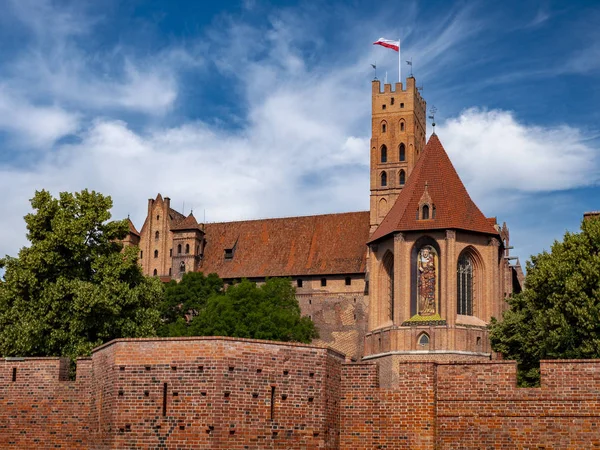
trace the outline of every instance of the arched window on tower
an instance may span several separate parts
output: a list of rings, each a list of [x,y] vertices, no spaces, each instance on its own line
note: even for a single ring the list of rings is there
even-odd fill
[[[462,254],[458,260],[457,279],[457,314],[462,315],[473,315],[473,262],[469,254]]]
[[[178,254],[181,254],[182,250],[182,248],[181,244],[178,244],[177,251]]]
[[[183,261],[180,262],[179,270],[182,274],[183,273],[186,271],[185,262]]]
[[[380,159],[382,163],[386,163],[387,161],[387,148],[384,144],[383,146],[382,144],[380,154]]]
[[[154,253],[154,258],[158,258],[159,254],[158,250],[155,250]]]
[[[381,186],[383,187],[387,186],[387,175],[385,171],[381,173]]]
[[[155,240],[158,240],[159,239],[159,235],[160,235],[159,231],[156,231],[155,234]]]
[[[157,269],[154,269],[153,274],[155,276],[157,276]]]
[[[388,252],[383,259],[383,267],[382,290],[387,306],[387,319],[394,321],[394,315],[394,261],[392,253]]]
[[[400,170],[399,175],[399,183],[401,186],[405,184],[405,176],[406,178],[405,172],[404,170]]]
[[[405,144],[403,143],[401,143],[399,147],[399,161],[401,161],[401,162],[406,160],[406,151]]]
[[[381,127],[381,129],[382,133],[386,133],[387,129],[387,124],[386,122],[382,122]]]
[[[185,253],[188,254],[189,254],[190,250],[190,245],[188,244],[186,244],[185,249]]]
[[[400,131],[405,131],[405,124],[402,120],[402,122],[400,122]]]
[[[427,205],[423,205],[422,210],[422,219],[424,220],[428,220],[429,218],[429,206]]]

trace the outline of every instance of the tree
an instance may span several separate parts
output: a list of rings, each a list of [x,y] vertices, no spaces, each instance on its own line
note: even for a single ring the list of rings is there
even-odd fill
[[[179,284],[173,280],[165,287],[164,298],[160,306],[160,311],[162,324],[158,331],[159,336],[184,336],[188,334],[188,323],[205,308],[208,298],[223,291],[223,281],[214,273],[207,276],[200,272],[189,272],[184,274]]]
[[[123,248],[119,241],[125,237],[128,230],[127,221],[109,221],[112,204],[110,197],[85,190],[75,194],[63,192],[55,199],[46,190],[36,192],[31,202],[34,212],[25,216],[30,246],[21,249],[17,258],[7,257],[0,259],[0,266],[5,268],[5,282],[0,284],[0,354],[8,356],[68,356],[72,358],[88,354],[95,347],[117,337],[140,337],[154,335],[159,322],[158,303],[164,290],[159,280],[144,277],[137,262],[138,249],[134,247]]]
[[[494,350],[503,354],[506,358],[516,360],[519,365],[520,383],[527,385],[535,384],[539,379],[539,361],[543,359],[600,358],[600,219],[583,220],[580,233],[566,233],[563,242],[554,242],[550,253],[545,252],[533,257],[527,264],[527,272],[524,291],[509,299],[510,309],[504,313],[502,322],[492,320],[490,337]]]
[[[203,336],[211,335],[302,342],[307,343],[319,336],[313,322],[309,317],[302,317],[291,280],[286,278],[270,278],[261,287],[247,280],[231,286],[225,291],[217,290],[207,297],[200,300],[197,304],[206,303],[198,310],[198,314],[186,326],[180,317],[177,326],[171,326],[170,331],[179,335]]]

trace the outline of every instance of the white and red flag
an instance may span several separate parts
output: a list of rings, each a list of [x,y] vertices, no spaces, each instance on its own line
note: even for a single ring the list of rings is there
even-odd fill
[[[384,47],[392,49],[398,52],[400,51],[400,41],[398,40],[390,40],[388,39],[380,38],[375,42],[374,41],[373,45],[380,45]]]

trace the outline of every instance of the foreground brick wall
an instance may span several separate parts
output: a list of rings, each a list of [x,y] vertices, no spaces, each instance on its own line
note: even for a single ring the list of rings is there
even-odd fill
[[[68,361],[60,358],[15,358],[0,360],[0,449],[19,448],[48,448],[85,449],[89,448],[89,409],[91,402],[91,392],[90,385],[92,360],[78,360],[77,381],[68,382]]]
[[[437,442],[441,448],[487,449],[492,448],[541,448],[580,449],[600,447],[600,361],[563,361],[541,362],[541,388],[519,388],[515,387],[516,367],[512,362],[497,362],[481,364],[459,364],[439,365],[437,379]]]
[[[138,449],[351,449],[489,449],[512,448],[579,449],[600,448],[600,361],[562,361],[541,363],[542,383],[541,388],[516,388],[515,364],[508,362],[468,363],[399,362],[398,377],[390,388],[381,387],[380,367],[373,363],[346,364],[342,355],[321,347],[224,338],[117,340],[96,350],[92,358],[79,360],[76,381],[67,380],[67,361],[56,358],[7,359],[0,361],[0,448]]]

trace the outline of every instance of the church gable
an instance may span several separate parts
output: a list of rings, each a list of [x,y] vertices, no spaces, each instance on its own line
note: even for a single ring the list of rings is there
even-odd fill
[[[411,231],[441,229],[459,229],[483,233],[498,234],[491,221],[484,216],[472,200],[454,168],[437,135],[433,134],[407,182],[390,211],[370,238],[372,242],[397,231]]]

